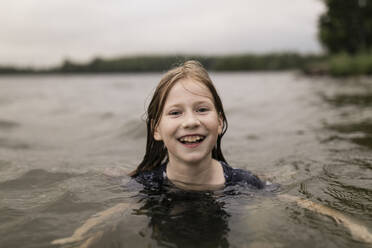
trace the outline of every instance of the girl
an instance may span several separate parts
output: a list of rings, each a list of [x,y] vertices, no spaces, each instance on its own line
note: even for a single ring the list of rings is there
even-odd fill
[[[240,184],[248,185],[260,189],[265,185],[259,178],[244,170],[231,168],[227,163],[221,150],[221,140],[227,129],[227,121],[221,100],[207,72],[199,62],[191,60],[167,72],[163,77],[157,87],[147,110],[147,142],[145,156],[137,168],[130,175],[146,187],[154,187],[158,188],[165,184],[173,184],[180,188],[196,190],[215,189],[225,186]]]

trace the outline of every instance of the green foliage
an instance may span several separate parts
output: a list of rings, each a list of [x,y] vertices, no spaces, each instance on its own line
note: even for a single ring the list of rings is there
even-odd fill
[[[28,73],[32,73],[37,72],[34,69],[30,68],[18,68],[10,66],[0,66],[0,74],[13,74]]]
[[[240,55],[216,56],[192,56],[188,55],[162,56],[146,56],[126,57],[111,59],[106,59],[96,58],[86,65],[80,65],[66,62],[56,71],[67,72],[74,72],[76,71],[85,72],[148,72],[165,71],[187,60],[194,59],[199,60],[208,70],[219,71],[242,71],[265,70],[278,70],[299,69],[310,60],[316,58],[316,56],[304,56],[293,53],[285,53],[281,54],[254,55],[250,54]]]
[[[196,59],[200,60],[203,64],[208,64],[208,59],[205,59],[199,56],[145,56],[123,57],[108,59],[98,58],[100,57],[95,58],[90,62],[86,64],[78,64],[67,60],[63,62],[62,66],[55,68],[55,72],[70,73],[78,72],[109,73],[134,72],[149,72],[162,71],[166,70],[175,65],[180,63],[185,60],[190,59]]]
[[[310,57],[311,56],[307,57],[292,53],[285,53],[281,54],[252,55],[246,55],[224,56],[215,58],[213,63],[209,69],[217,71],[237,71],[270,70],[281,70],[296,69],[301,68]]]
[[[372,0],[323,0],[327,8],[327,12],[321,16],[318,23],[319,29],[318,35],[321,42],[326,49],[332,54],[344,52],[351,54],[355,54],[361,51],[369,50],[372,46]]]
[[[329,73],[334,76],[346,76],[367,75],[372,75],[372,53],[362,53],[352,56],[345,53],[341,53],[331,57],[328,62],[329,66]]]

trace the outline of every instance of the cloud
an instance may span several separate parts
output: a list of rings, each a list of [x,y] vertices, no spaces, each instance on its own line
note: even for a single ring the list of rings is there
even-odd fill
[[[0,31],[0,64],[37,65],[41,66],[60,63],[63,58],[68,57],[79,60],[88,60],[97,55],[106,56],[130,55],[141,53],[189,53],[216,54],[246,52],[263,52],[283,50],[292,50],[302,52],[316,52],[321,50],[316,39],[316,23],[318,16],[325,9],[321,1],[271,0],[233,0],[229,1],[207,0],[201,1],[191,0],[175,1],[167,0],[157,1],[147,0],[127,1],[109,0],[105,1],[95,0],[56,0],[52,1],[34,0],[9,1],[2,4],[0,11],[0,20],[2,24]]]

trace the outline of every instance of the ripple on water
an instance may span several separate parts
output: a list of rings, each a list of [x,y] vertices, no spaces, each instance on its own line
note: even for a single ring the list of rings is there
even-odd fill
[[[20,177],[12,180],[7,181],[0,183],[0,189],[4,191],[5,190],[27,190],[35,188],[44,188],[49,187],[54,184],[58,183],[74,176],[73,174],[68,173],[54,172],[50,172],[40,169],[35,169],[29,171]]]
[[[102,205],[97,203],[91,202],[83,202],[75,193],[68,191],[61,195],[56,199],[52,202],[43,207],[43,212],[48,212],[58,214],[74,213],[79,212],[85,212],[93,208],[93,209],[97,209]]]
[[[18,140],[5,138],[0,138],[0,148],[3,148],[17,150],[23,150],[30,149],[32,146],[29,144]]]
[[[363,216],[363,220],[367,223],[372,221],[372,204],[371,206],[372,197],[371,190],[356,186],[346,184],[345,181],[339,181],[329,182],[329,186],[323,189],[324,193],[332,197],[329,201],[331,202],[331,205],[341,212],[345,212],[351,215]]]
[[[2,160],[0,160],[0,171],[2,170],[6,170],[11,168],[12,164],[10,161]]]
[[[7,223],[7,225],[10,225],[15,221],[21,217],[24,216],[24,211],[10,208],[8,207],[1,207],[0,210],[0,223],[4,224]]]
[[[284,185],[288,184],[295,185],[299,183],[312,178],[318,175],[322,168],[322,164],[318,161],[303,157],[290,156],[290,157],[281,159],[276,162],[272,172],[270,172],[268,176],[270,180]]]
[[[327,96],[324,94],[320,94],[323,99],[330,104],[336,107],[342,107],[350,105],[353,105],[364,108],[372,106],[372,94],[368,94],[362,93],[364,94],[339,94],[332,96]]]
[[[324,143],[337,140],[347,140],[353,143],[367,148],[372,149],[372,120],[368,119],[363,121],[343,124],[334,124],[326,125],[326,129],[327,128],[338,133],[331,135],[322,141]]]
[[[332,204],[340,210],[344,210],[351,214],[359,214],[364,216],[372,221],[372,171],[371,173],[372,163],[368,161],[359,159],[350,159],[344,161],[340,160],[336,163],[329,164],[324,167],[324,175],[323,180],[327,182],[327,186],[323,190],[324,193],[332,197]]]
[[[20,123],[13,121],[8,120],[0,119],[0,130],[8,130],[6,131],[14,129],[20,126]]]
[[[138,120],[133,119],[128,121],[121,127],[119,135],[120,138],[130,138],[135,139],[146,138],[147,131],[146,130],[146,126],[144,122],[142,120],[138,119]]]
[[[50,240],[57,236],[50,233],[54,230],[58,228],[57,224],[55,223],[55,219],[47,216],[43,217],[37,216],[39,217],[34,216],[32,217],[24,218],[20,220],[18,225],[13,225],[8,228],[7,232],[2,233],[0,229],[0,234],[3,234],[0,243],[0,247],[31,247],[29,248],[38,247],[50,247]]]
[[[15,149],[15,150],[22,149],[26,149],[30,148],[29,144],[17,140],[0,137],[0,148]],[[5,134],[8,132],[12,131],[17,128],[20,127],[20,123],[14,121],[8,120],[0,119],[0,133],[4,133]]]
[[[65,191],[62,186],[61,183],[77,175],[67,173],[51,172],[39,169],[34,169],[17,178],[0,183],[0,197],[3,206],[20,210],[34,211],[37,209],[53,202]]]
[[[115,113],[111,112],[104,112],[103,114],[102,112],[99,116],[99,118],[103,120],[107,120],[111,119],[115,117]]]

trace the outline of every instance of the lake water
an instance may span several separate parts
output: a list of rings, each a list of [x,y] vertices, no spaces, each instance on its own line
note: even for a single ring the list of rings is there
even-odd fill
[[[371,243],[361,240],[342,224],[329,217],[280,198],[284,194],[306,199],[341,213],[372,232],[372,78],[361,78],[344,80],[302,76],[294,72],[266,73],[212,73],[211,76],[222,98],[230,126],[221,144],[226,158],[233,167],[247,169],[282,186],[277,192],[243,191],[239,194],[170,192],[161,195],[145,196],[136,189],[125,186],[129,180],[124,174],[134,169],[144,154],[146,132],[143,114],[161,74],[147,74],[18,76],[0,77],[0,247],[151,247],[370,247]],[[52,244],[53,240],[69,237],[86,221],[97,213],[113,208],[118,204],[126,209],[94,226],[77,241],[61,244]]]

